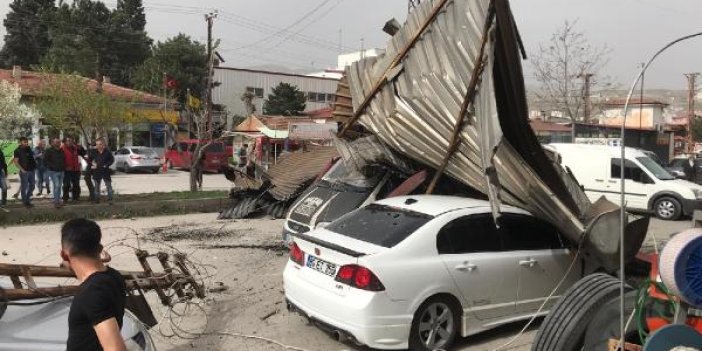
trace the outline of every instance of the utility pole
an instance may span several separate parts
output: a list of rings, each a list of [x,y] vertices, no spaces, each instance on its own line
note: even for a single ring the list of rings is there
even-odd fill
[[[694,153],[694,143],[692,129],[692,123],[695,116],[694,106],[694,102],[696,86],[695,80],[699,73],[687,73],[685,75],[688,81],[688,108],[687,137],[687,149],[688,153]]]
[[[643,128],[642,127],[643,112],[644,94],[644,92],[645,72],[642,72],[641,76],[640,91],[639,112],[639,129]],[[645,63],[641,63],[641,66],[642,70],[645,66]]]
[[[413,9],[421,3],[421,0],[408,0],[408,13],[412,11],[412,9]]]
[[[591,115],[591,98],[590,94],[591,78],[595,75],[591,73],[585,73],[579,76],[584,79],[583,99],[584,109],[584,122],[589,123]]]
[[[208,68],[206,91],[206,126],[208,133],[212,133],[213,129],[212,117],[213,111],[212,91],[213,87],[214,52],[212,42],[212,31],[214,19],[217,17],[217,12],[211,12],[205,16],[207,23],[207,46]]]

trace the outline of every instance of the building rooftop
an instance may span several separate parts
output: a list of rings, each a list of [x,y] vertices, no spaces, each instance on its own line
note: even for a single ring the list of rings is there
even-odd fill
[[[20,88],[21,94],[25,96],[43,96],[46,84],[60,76],[59,74],[55,74],[22,70],[18,71],[8,70],[0,69],[0,79],[12,83],[17,84]],[[115,100],[129,101],[129,102],[149,104],[163,104],[164,98],[156,95],[104,82],[102,85],[103,92]],[[94,79],[79,77],[85,80],[87,85],[91,88],[97,88],[98,82]]]

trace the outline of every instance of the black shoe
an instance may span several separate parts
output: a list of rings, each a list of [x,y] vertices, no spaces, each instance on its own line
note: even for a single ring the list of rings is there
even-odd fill
[[[34,206],[33,204],[29,203],[25,203],[24,206],[28,209],[33,208]]]

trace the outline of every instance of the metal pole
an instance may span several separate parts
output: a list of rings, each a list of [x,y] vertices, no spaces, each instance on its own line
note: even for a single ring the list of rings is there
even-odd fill
[[[654,54],[643,67],[636,77],[627,95],[624,107],[623,116],[620,134],[621,138],[621,146],[620,179],[621,187],[620,202],[621,206],[620,211],[620,277],[620,344],[619,349],[622,349],[625,344],[625,305],[624,296],[625,292],[624,251],[624,238],[626,213],[625,206],[625,187],[624,182],[625,148],[624,144],[625,136],[625,123],[630,100],[636,87],[647,69],[660,54],[672,46],[678,43],[695,37],[702,36],[702,31],[698,33],[687,35],[670,42]]]

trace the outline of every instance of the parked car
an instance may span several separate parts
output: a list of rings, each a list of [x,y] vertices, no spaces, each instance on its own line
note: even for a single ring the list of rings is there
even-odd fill
[[[684,172],[684,168],[682,167],[682,163],[676,162],[674,165],[675,158],[669,165],[665,165],[661,159],[660,159],[656,153],[649,150],[644,150],[640,149],[644,154],[650,158],[676,178],[681,179],[686,179],[686,176]]]
[[[687,179],[687,176],[684,170],[685,169],[684,164],[689,161],[686,156],[685,158],[674,158],[667,167],[665,167],[667,171],[679,179]],[[695,160],[695,168],[699,170],[702,168],[702,160]]]
[[[165,159],[168,169],[180,168],[187,170],[192,166],[193,154],[199,140],[191,139],[177,142],[168,149],[165,154]],[[204,151],[204,171],[209,172],[219,172],[223,166],[227,165],[227,158],[224,144],[221,142],[212,142]],[[207,141],[202,141],[203,145]]]
[[[161,167],[161,161],[156,151],[147,147],[131,146],[118,149],[114,154],[114,163],[115,169],[128,173],[134,171],[148,171],[153,173],[157,173]]]
[[[62,351],[66,349],[66,343],[68,336],[68,316],[72,298],[63,299],[47,299],[43,301],[17,301],[26,304],[5,306],[0,301],[0,350],[25,350],[29,351],[40,350],[51,350]],[[128,350],[135,351],[154,351],[155,347],[147,328],[132,313],[127,310],[124,316],[121,333]]]
[[[642,211],[651,211],[659,218],[666,220],[676,220],[682,215],[691,215],[695,209],[702,209],[702,186],[685,180],[677,179],[641,151],[631,148],[626,148],[625,153],[626,158],[624,164],[625,188],[625,199],[627,208]],[[557,153],[560,157],[562,166],[571,172],[583,188],[592,202],[603,196],[610,201],[620,205],[621,186],[620,182],[621,164],[621,150],[617,147],[594,145],[570,144],[550,144],[545,147]]]
[[[499,229],[495,225],[488,201],[448,196],[421,195],[395,197],[379,201],[345,215],[325,227],[294,236],[289,259],[283,274],[287,308],[303,315],[319,326],[348,340],[374,348],[423,350],[448,349],[456,337],[470,335],[510,322],[532,318],[563,277],[564,281],[538,314],[544,316],[560,294],[579,279],[584,269],[563,241],[556,228],[520,209],[503,205]]]
[[[359,207],[364,206],[378,199],[384,198],[393,188],[389,183],[391,176],[390,172],[381,172],[372,177],[367,177],[346,167],[343,161],[339,160],[329,169],[319,181],[308,188],[290,208],[285,221],[283,236],[285,240],[289,233],[304,233],[319,226],[323,226],[337,218]]]

